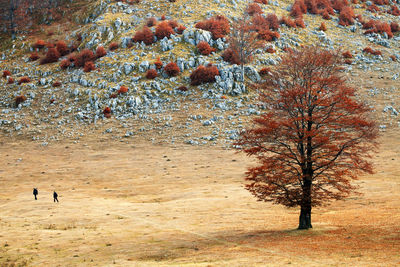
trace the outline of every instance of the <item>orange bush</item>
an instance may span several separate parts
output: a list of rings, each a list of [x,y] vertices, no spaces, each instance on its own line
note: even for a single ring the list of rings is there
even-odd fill
[[[25,76],[23,78],[22,76],[18,82],[19,85],[23,83],[27,83],[31,82],[31,79],[29,77]]]
[[[112,99],[117,98],[117,94],[115,93],[111,93],[113,94],[109,94],[111,95],[108,97]]]
[[[282,17],[280,20],[280,24],[283,24],[291,28],[296,28],[296,25],[295,21],[290,18],[283,16]]]
[[[378,50],[373,50],[372,48],[368,47],[364,48],[363,51],[364,53],[368,53],[374,55],[382,55],[382,52]]]
[[[134,42],[143,42],[147,45],[154,43],[154,35],[150,28],[146,26],[145,25],[142,29],[142,30],[137,31],[134,36],[133,39]]]
[[[164,68],[164,70],[170,77],[177,76],[180,72],[180,70],[176,63],[172,62],[168,63]]]
[[[397,61],[397,57],[394,55],[390,55],[390,59],[395,62]]]
[[[40,60],[40,64],[45,64],[57,62],[60,57],[60,55],[56,48],[49,48],[47,52],[45,57]]]
[[[178,27],[178,24],[176,20],[169,20],[168,23],[173,29]]]
[[[174,34],[174,31],[168,22],[169,21],[162,21],[156,28],[155,34],[158,39],[160,40],[164,38],[165,37],[169,38],[170,36],[170,35]]]
[[[13,84],[14,83],[14,79],[11,77],[9,77],[7,84]]]
[[[111,116],[111,108],[110,107],[106,107],[103,109],[103,113],[106,118],[110,118]]]
[[[181,86],[176,89],[183,92],[188,91],[188,88],[185,86]]]
[[[69,53],[69,49],[65,42],[60,40],[56,44],[56,48],[60,55],[63,56],[67,55]]]
[[[367,9],[369,11],[373,13],[375,12],[379,12],[380,11],[379,7],[378,7],[374,4],[370,5]]]
[[[215,76],[219,75],[219,72],[216,66],[210,64],[206,67],[202,65],[201,65],[195,70],[191,73],[190,77],[191,81],[191,85],[199,85],[205,83],[210,83],[215,82]]]
[[[330,15],[326,9],[322,14],[322,18],[326,20],[330,20],[331,19]]]
[[[114,51],[114,50],[118,49],[119,45],[117,44],[119,43],[114,42],[110,43],[109,48],[110,51]]]
[[[176,30],[176,33],[181,34],[183,33],[186,28],[185,26],[181,25],[179,25]]]
[[[277,51],[272,47],[268,47],[266,50],[267,53],[274,53]]]
[[[207,42],[203,41],[202,41],[198,43],[197,48],[199,52],[203,55],[207,55],[211,54],[211,53],[216,51],[214,47],[213,49]]]
[[[154,69],[149,69],[146,73],[146,78],[149,79],[153,79],[157,77],[158,75],[157,71]]]
[[[324,22],[321,22],[321,24],[319,28],[320,31],[326,31],[327,29],[327,28]]]
[[[162,16],[161,14],[160,20],[162,21],[166,20],[166,16],[163,14]]]
[[[279,38],[280,36],[278,32],[274,32],[268,29],[263,29],[265,30],[259,31],[257,38],[263,40],[267,41],[268,42],[273,41]]]
[[[74,59],[75,66],[79,68],[85,66],[86,62],[92,62],[95,60],[95,56],[93,52],[91,50],[87,49],[83,49],[79,54],[77,54],[75,59],[71,57],[71,59]]]
[[[146,25],[147,27],[151,27],[156,25],[157,23],[157,21],[155,17],[151,17],[147,20]]]
[[[205,30],[210,31],[214,40],[226,36],[230,31],[230,27],[228,19],[223,16],[219,15],[216,16],[204,21],[199,22],[194,26],[197,28]]]
[[[4,78],[8,77],[6,76],[11,76],[11,72],[8,70],[4,70],[2,76]]]
[[[302,17],[299,17],[295,19],[296,26],[302,28],[306,28],[305,24]]]
[[[159,56],[155,62],[154,62],[156,69],[161,69],[163,66],[163,64],[161,60],[160,61],[160,57]]]
[[[128,92],[128,88],[125,86],[120,86],[119,90],[116,92],[119,94],[126,94]]]
[[[355,17],[353,9],[349,6],[345,6],[341,11],[339,15],[339,24],[343,26],[347,26],[355,24],[354,23],[354,17]]]
[[[36,49],[40,49],[44,48],[46,44],[45,41],[44,41],[40,39],[36,41],[32,46],[32,47]]]
[[[346,51],[342,53],[342,55],[343,57],[348,59],[353,58],[352,54],[350,53],[352,52]]]
[[[235,64],[239,65],[241,64],[238,53],[237,51],[231,48],[227,48],[222,54],[222,56],[223,60],[232,64]]]
[[[67,59],[63,59],[60,64],[60,68],[62,69],[66,69],[71,66],[71,61]]]
[[[96,69],[96,68],[93,61],[89,61],[85,62],[84,68],[84,72],[89,72]]]
[[[31,52],[30,58],[29,56],[30,61],[35,61],[40,58],[39,57],[39,56],[37,52],[33,52],[32,54]]]
[[[256,3],[250,3],[246,8],[246,13],[250,15],[251,16],[255,15],[256,14],[262,14],[263,12],[260,6]]]
[[[54,86],[52,87],[57,87],[61,86],[61,82],[57,81],[55,81],[52,85]]]
[[[400,10],[397,6],[393,5],[391,6],[391,10],[388,10],[387,13],[388,13],[395,16],[400,16]]]
[[[16,107],[20,106],[18,105],[26,101],[27,99],[24,95],[20,95],[16,97],[15,100]]]
[[[387,0],[372,0],[373,3],[377,5],[388,5],[389,3],[389,1]]]
[[[345,64],[350,65],[353,63],[352,60],[348,59],[345,59],[344,63],[345,61]]]
[[[260,69],[258,73],[262,76],[268,75],[271,71],[271,69],[267,67],[262,68],[261,71]]]
[[[269,29],[270,29],[275,31],[279,29],[280,25],[279,26],[279,21],[278,17],[274,14],[271,13],[266,16],[266,20],[268,24]]]
[[[374,20],[369,20],[368,22],[364,23],[363,28],[368,30],[364,32],[364,34],[377,33],[381,33],[379,34],[386,33],[389,39],[393,37],[392,28],[388,23]]]
[[[390,26],[392,33],[395,33],[400,31],[400,27],[398,23],[394,22],[391,22]]]
[[[304,13],[305,15],[307,12],[307,7],[304,2],[303,0],[296,0],[292,6],[290,14],[290,16],[295,17],[293,18],[302,17]]]
[[[100,58],[106,55],[107,53],[106,49],[102,46],[98,46],[96,49],[96,58]]]

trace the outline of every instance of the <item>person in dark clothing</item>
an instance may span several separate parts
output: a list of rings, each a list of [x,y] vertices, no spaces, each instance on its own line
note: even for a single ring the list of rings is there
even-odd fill
[[[37,199],[38,192],[37,188],[33,188],[33,194],[35,198],[36,201]]]
[[[53,194],[54,202],[59,202],[58,199],[58,195],[54,190]]]

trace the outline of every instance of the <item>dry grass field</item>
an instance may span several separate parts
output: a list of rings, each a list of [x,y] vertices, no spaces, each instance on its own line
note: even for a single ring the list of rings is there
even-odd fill
[[[328,206],[313,209],[313,230],[296,231],[299,211],[256,201],[243,187],[243,173],[252,162],[249,158],[229,150],[205,147],[155,145],[144,142],[140,144],[100,140],[90,136],[78,143],[61,142],[44,148],[32,142],[2,139],[0,150],[0,266],[279,266],[291,264],[295,266],[395,266],[400,264],[400,139],[394,129],[381,136],[381,152],[375,157],[377,174],[362,177],[358,182],[362,195],[356,195],[345,201],[335,202]],[[53,203],[52,190],[59,192],[59,203]],[[33,200],[32,187],[39,189],[38,201]]]

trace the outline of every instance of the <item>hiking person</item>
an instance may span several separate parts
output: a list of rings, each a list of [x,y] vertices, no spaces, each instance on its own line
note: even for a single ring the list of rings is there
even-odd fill
[[[54,202],[59,202],[58,199],[58,195],[54,190],[53,194]]]
[[[38,192],[37,188],[33,188],[33,194],[35,198],[36,201],[37,199]]]

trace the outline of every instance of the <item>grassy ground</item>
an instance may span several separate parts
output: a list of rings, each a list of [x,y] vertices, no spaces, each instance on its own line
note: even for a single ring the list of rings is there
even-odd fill
[[[400,264],[400,199],[400,168],[396,163],[400,157],[400,140],[394,131],[389,131],[381,138],[382,144],[381,151],[375,158],[377,174],[362,177],[358,182],[362,195],[324,207],[313,209],[313,229],[308,231],[297,231],[298,210],[257,202],[243,187],[243,171],[253,162],[244,156],[228,150],[190,147],[186,146],[169,146],[102,141],[89,136],[77,144],[63,142],[44,148],[30,142],[2,140],[0,152],[3,159],[0,163],[1,190],[0,195],[0,266],[15,264],[34,266],[168,266],[276,266],[288,264],[318,266],[394,266]],[[58,191],[60,203],[52,203],[52,190]],[[33,200],[32,187],[39,188],[38,201]]]

